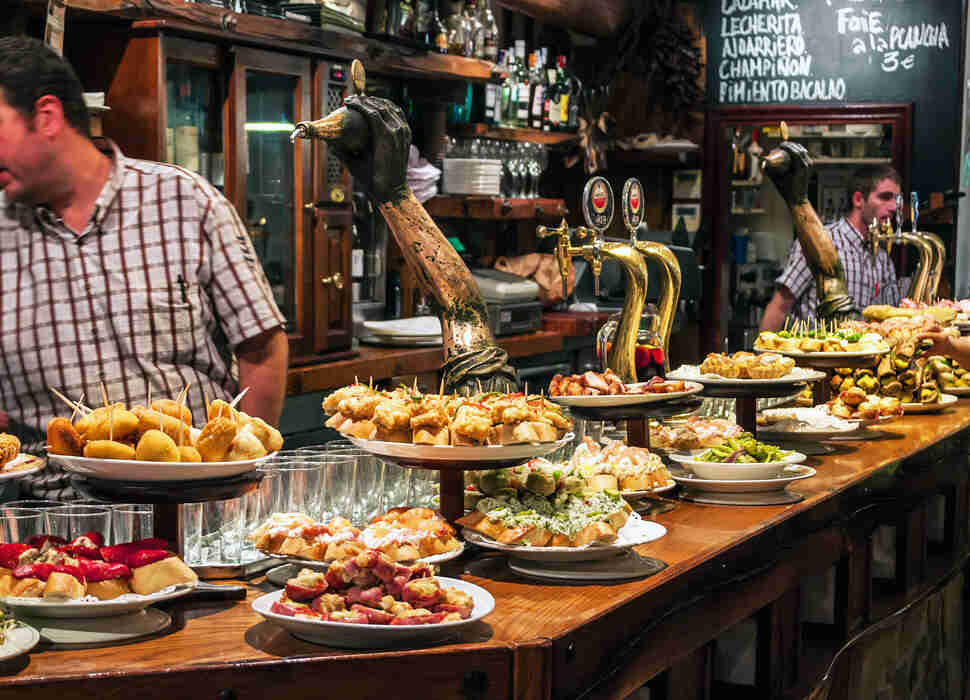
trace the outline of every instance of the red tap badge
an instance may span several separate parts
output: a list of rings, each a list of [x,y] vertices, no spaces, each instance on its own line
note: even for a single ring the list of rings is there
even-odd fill
[[[624,185],[622,200],[622,207],[625,225],[631,232],[636,230],[642,222],[644,217],[643,204],[642,187],[640,181],[635,178],[629,178]]]
[[[614,211],[613,198],[613,192],[608,181],[600,175],[588,181],[584,189],[584,213],[588,226],[603,231],[608,228],[612,220]]]

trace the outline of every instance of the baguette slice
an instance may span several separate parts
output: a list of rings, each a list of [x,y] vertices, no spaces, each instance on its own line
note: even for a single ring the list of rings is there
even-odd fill
[[[43,594],[43,599],[78,599],[84,596],[86,588],[85,584],[80,581],[73,575],[69,573],[60,571],[55,571],[50,574],[44,587]]]
[[[141,595],[149,595],[173,585],[198,581],[198,576],[182,560],[175,556],[171,556],[144,566],[134,568],[130,586],[134,592]]]
[[[325,426],[339,431],[343,424],[348,421],[348,418],[339,412],[336,412],[325,421]]]
[[[125,594],[132,592],[127,580],[123,578],[117,578],[87,583],[87,594],[95,597],[101,600],[111,600]]]
[[[617,539],[616,530],[608,523],[600,521],[596,521],[591,523],[577,533],[572,539],[572,545],[580,547],[595,543],[606,544],[613,542]]]
[[[459,434],[452,426],[450,429],[451,445],[456,446],[466,446],[479,447],[483,444],[466,436]]]
[[[380,441],[403,443],[412,443],[411,433],[409,429],[387,430],[379,426],[375,426],[372,439]]]
[[[342,434],[363,439],[372,439],[376,431],[376,427],[371,420],[357,421],[349,420],[342,424],[339,430]]]
[[[425,427],[414,429],[412,441],[415,444],[438,445],[450,445],[450,432],[448,427],[435,428]]]

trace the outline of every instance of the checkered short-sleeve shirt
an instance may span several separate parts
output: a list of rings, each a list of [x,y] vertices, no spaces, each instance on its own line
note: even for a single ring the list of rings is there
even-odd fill
[[[842,263],[849,293],[860,311],[867,306],[875,304],[898,305],[900,297],[895,270],[892,261],[884,250],[880,249],[875,258],[862,236],[845,217],[827,227]],[[807,320],[815,318],[818,304],[815,282],[797,237],[792,246],[785,269],[776,280],[776,284],[786,287],[796,299],[791,313],[798,318]]]
[[[174,166],[127,158],[110,142],[113,170],[97,201],[92,219],[80,235],[71,230],[47,208],[8,203],[0,193],[0,406],[11,415],[12,428],[27,446],[42,444],[50,417],[71,413],[48,389],[54,387],[75,400],[83,393],[88,404],[100,405],[100,383],[103,379],[109,399],[143,404],[150,382],[154,398],[174,397],[191,382],[187,402],[196,417],[204,414],[203,396],[226,399],[238,391],[238,370],[232,352],[241,342],[285,324],[242,222],[226,198],[201,177]]]

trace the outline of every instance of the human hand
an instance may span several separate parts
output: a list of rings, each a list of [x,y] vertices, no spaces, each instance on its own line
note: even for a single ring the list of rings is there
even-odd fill
[[[769,177],[790,207],[807,202],[809,180],[812,170],[812,160],[806,149],[798,143],[784,141],[777,148],[788,156],[784,165],[778,165],[770,157],[763,162],[764,173]]]
[[[359,184],[378,204],[399,202],[407,197],[406,171],[411,139],[411,132],[403,112],[398,106],[386,99],[359,95],[346,97],[345,106],[363,117],[369,132],[368,147],[357,153],[348,152],[339,141],[332,142],[332,147]]]

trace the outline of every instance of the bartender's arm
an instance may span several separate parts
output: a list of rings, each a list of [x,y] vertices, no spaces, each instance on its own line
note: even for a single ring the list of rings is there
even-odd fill
[[[240,402],[240,408],[247,414],[261,418],[271,425],[278,426],[283,405],[288,364],[288,343],[286,335],[281,328],[275,328],[243,342],[236,349],[239,366],[240,387],[250,388]]]
[[[795,298],[786,286],[781,285],[777,285],[774,294],[765,309],[760,326],[759,331],[776,331],[782,327],[786,318],[789,314],[794,305]]]
[[[928,339],[933,342],[933,346],[928,350],[927,355],[944,355],[951,358],[963,367],[970,367],[970,337],[956,337],[940,333],[925,333],[918,336],[917,340]]]

